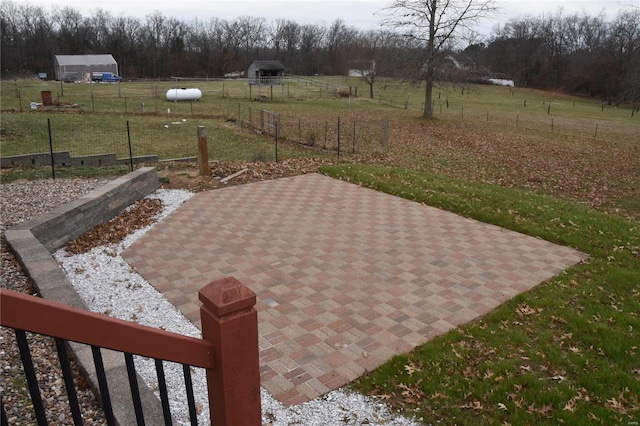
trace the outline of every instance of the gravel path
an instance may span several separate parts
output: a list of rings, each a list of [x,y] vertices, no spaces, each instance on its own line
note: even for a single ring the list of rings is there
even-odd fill
[[[158,293],[153,287],[132,270],[120,256],[120,252],[152,227],[146,227],[129,235],[120,243],[96,247],[86,253],[73,255],[62,249],[54,255],[63,266],[78,293],[93,311],[155,327],[161,326],[170,331],[200,337],[199,330]],[[364,424],[387,425],[412,425],[417,423],[390,413],[387,406],[373,398],[343,390],[338,390],[302,405],[286,408],[262,389],[263,425],[359,425]],[[2,185],[2,230],[43,213],[104,183],[97,180],[39,181]],[[8,332],[2,329],[2,392],[7,408],[12,404],[19,406],[8,413],[15,424],[29,424],[29,419],[24,423],[16,421],[22,417],[18,410],[30,402],[25,390],[9,391],[8,383],[21,373],[21,366],[14,364],[15,343]],[[47,363],[41,376],[52,377],[53,384],[47,386],[51,388],[52,396],[43,398],[52,401],[51,421],[58,424],[71,424],[70,415],[65,409],[66,400],[61,379],[51,372],[56,370],[55,363]],[[17,267],[3,240],[2,252],[3,272],[3,286],[30,293],[33,292],[27,280]],[[172,412],[186,413],[186,403],[180,391],[184,386],[179,369],[166,365],[165,369],[169,388],[173,390],[171,397]],[[167,215],[190,197],[191,193],[181,190],[159,190],[153,197],[161,199],[165,207],[158,220]],[[194,373],[194,384],[201,413],[200,424],[207,424],[206,414],[208,410],[204,375],[201,370]],[[103,424],[95,397],[89,392],[81,397],[86,424]],[[152,388],[156,387],[154,363],[137,357],[136,364],[139,373]],[[52,343],[39,351],[38,359],[56,359]],[[177,416],[181,424],[187,424],[186,416]]]

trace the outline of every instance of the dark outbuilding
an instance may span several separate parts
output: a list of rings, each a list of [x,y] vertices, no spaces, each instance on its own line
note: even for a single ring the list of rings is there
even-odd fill
[[[252,62],[247,71],[247,77],[249,80],[249,84],[254,85],[267,85],[271,86],[284,84],[284,79],[285,67],[277,60],[257,60]]]

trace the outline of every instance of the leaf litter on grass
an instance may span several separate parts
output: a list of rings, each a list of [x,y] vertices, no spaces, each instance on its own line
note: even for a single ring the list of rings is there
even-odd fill
[[[392,126],[390,137],[390,160],[410,168],[422,168],[434,173],[441,173],[474,181],[489,183],[507,187],[517,187],[579,201],[597,209],[619,209],[622,200],[628,198],[630,190],[640,197],[640,144],[623,141],[607,142],[583,136],[562,134],[534,135],[522,131],[496,126],[492,127],[477,123],[456,124],[451,122],[435,121],[408,121],[399,126]],[[636,218],[640,217],[640,211],[626,212]]]

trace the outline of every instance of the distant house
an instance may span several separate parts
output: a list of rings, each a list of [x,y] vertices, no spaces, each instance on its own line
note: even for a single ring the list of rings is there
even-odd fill
[[[446,59],[452,62],[454,66],[458,69],[467,70],[475,69],[476,67],[474,62],[470,58],[465,55],[452,53],[446,56]]]
[[[449,77],[454,76],[453,78],[459,81],[468,81],[483,84],[489,84],[514,87],[514,82],[505,75],[505,74],[493,72],[485,67],[478,67],[468,56],[461,54],[450,54],[445,58],[453,65],[457,71],[456,73],[449,73]]]
[[[251,63],[247,70],[247,76],[250,85],[266,85],[270,86],[277,85],[284,85],[284,79],[285,67],[277,60],[256,60]]]
[[[232,71],[234,72],[225,73],[224,76],[226,78],[230,78],[234,79],[243,78],[245,74],[245,71]]]
[[[348,70],[348,77],[372,77],[376,75],[376,60],[356,60],[352,62],[355,67]]]
[[[90,80],[91,73],[96,72],[109,72],[119,76],[118,68],[118,64],[111,54],[100,54],[96,55],[56,55],[54,59],[54,63],[56,79],[63,81]]]
[[[375,71],[371,69],[367,70],[353,69],[349,69],[348,72],[348,76],[351,77],[368,77],[374,75],[375,75]]]

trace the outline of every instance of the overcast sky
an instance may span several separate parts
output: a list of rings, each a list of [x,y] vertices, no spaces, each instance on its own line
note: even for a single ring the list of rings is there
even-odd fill
[[[143,18],[157,10],[167,17],[174,17],[188,22],[196,18],[206,21],[213,17],[228,20],[232,20],[240,16],[250,16],[263,17],[272,22],[279,18],[292,20],[301,24],[329,24],[337,19],[342,19],[349,26],[364,30],[379,28],[382,9],[390,2],[387,0],[14,0],[19,4],[28,3],[49,9],[56,5],[61,7],[70,6],[87,16],[91,15],[98,9],[106,10],[117,16],[130,16]],[[614,18],[621,9],[628,6],[640,7],[640,0],[498,0],[501,6],[501,12],[490,21],[481,24],[482,32],[489,32],[494,25],[503,24],[510,19],[527,15],[539,16],[543,14],[556,14],[561,7],[565,14],[584,11],[590,15],[596,15],[603,11],[609,19]]]

